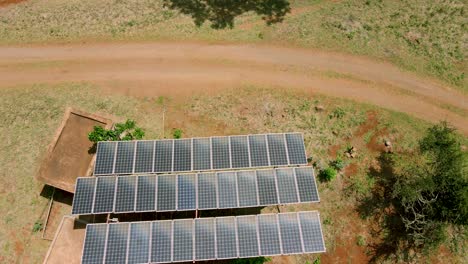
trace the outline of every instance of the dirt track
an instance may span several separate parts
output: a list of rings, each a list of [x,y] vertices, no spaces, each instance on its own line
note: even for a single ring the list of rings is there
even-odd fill
[[[190,94],[195,91],[204,92],[227,88],[233,88],[243,84],[253,84],[304,89],[323,94],[348,98],[378,105],[390,109],[405,112],[426,120],[434,122],[443,119],[447,120],[468,135],[468,97],[458,91],[440,84],[402,71],[392,65],[352,56],[307,50],[282,48],[267,46],[239,45],[222,45],[191,43],[158,43],[120,44],[86,44],[47,46],[15,47],[0,47],[0,87],[43,82],[87,81],[99,84],[109,91],[139,96],[148,96],[166,94]]]

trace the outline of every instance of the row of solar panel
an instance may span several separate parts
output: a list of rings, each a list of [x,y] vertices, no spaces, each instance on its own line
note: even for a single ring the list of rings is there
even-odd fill
[[[87,226],[82,259],[82,263],[160,263],[239,258],[325,252],[325,247],[320,222],[319,213],[315,211],[305,212],[256,215],[229,217],[205,218],[108,224],[92,224]]]
[[[207,173],[172,175],[120,176],[108,177],[90,177],[78,178],[73,202],[72,213],[78,214],[122,213],[127,212],[198,210],[264,206],[271,205],[294,203],[318,202],[319,198],[313,168],[311,167],[298,167],[296,168],[285,168]]]
[[[99,142],[97,146],[96,162],[94,174],[98,175],[144,173],[159,173],[226,169],[289,165],[303,165],[307,163],[302,134],[298,133],[267,134],[203,138],[197,138],[170,140],[135,141],[105,142]]]

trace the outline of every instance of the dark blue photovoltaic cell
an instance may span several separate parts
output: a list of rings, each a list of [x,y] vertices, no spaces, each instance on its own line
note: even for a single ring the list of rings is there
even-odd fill
[[[172,170],[172,166],[173,144],[173,140],[164,140],[160,141],[155,141],[155,153],[154,168],[154,172],[171,172]]]
[[[144,222],[140,223],[131,223],[130,230],[130,236],[128,254],[128,264],[145,263],[149,262],[149,254],[150,250],[149,245],[150,247],[151,223],[149,222]]]
[[[199,218],[195,220],[195,260],[208,260],[216,258],[215,253],[216,255],[215,248],[215,225],[214,218]]]
[[[135,210],[135,197],[136,177],[132,176],[124,177],[122,176],[117,178],[117,191],[115,199],[115,213],[122,212],[131,212]]]
[[[300,229],[297,214],[295,213],[288,214],[278,214],[280,229],[281,239],[283,252],[284,254],[301,253],[303,252],[300,234]]]
[[[325,246],[323,243],[323,238],[321,229],[320,220],[319,216],[317,212],[311,212],[300,212],[299,215],[300,223],[304,245],[304,250],[311,253],[316,252],[325,252]]]
[[[158,189],[157,196],[157,211],[172,211],[176,210],[176,175],[163,175],[158,177],[158,181],[157,185]]]
[[[106,241],[108,224],[99,224],[97,225],[88,225],[86,228],[86,233],[83,251],[82,258],[82,264],[102,264],[103,262],[105,245]]]
[[[151,262],[171,262],[171,258],[172,250],[171,252],[172,236],[172,221],[169,220],[165,221],[157,221],[152,223],[152,231],[151,254]]]
[[[138,179],[137,194],[136,211],[154,211],[156,208],[155,204],[156,198],[156,175],[150,176],[139,176]]]
[[[276,215],[270,214],[272,215],[258,215],[258,221],[260,244],[261,249],[260,253],[265,256],[281,254],[278,225]]]
[[[185,220],[175,220],[173,224],[173,261],[188,261],[193,260],[193,219],[187,219]]]
[[[269,154],[270,158],[270,162],[272,166],[287,165],[288,165],[288,158],[287,156],[284,135],[282,134],[268,134],[267,137]]]
[[[312,167],[305,167],[301,168],[295,168],[296,177],[299,190],[299,194],[301,202],[313,202],[311,201],[318,202],[319,198],[314,176],[313,169]]]
[[[249,160],[249,156],[248,137],[246,136],[233,136],[230,138],[231,142],[231,148],[232,164],[232,168],[242,168],[249,167],[250,165]]]
[[[196,174],[186,174],[184,175],[178,175],[178,203],[177,210],[196,210]]]
[[[128,238],[128,233],[129,223],[119,223],[117,224],[109,224],[108,237],[106,250],[105,263],[122,264],[126,263],[127,248]]]
[[[194,138],[193,141],[193,170],[207,170],[211,169],[211,151],[210,138]]]
[[[96,182],[96,177],[89,177],[87,178],[78,178],[77,180],[75,193],[73,199],[72,214],[88,214],[92,212],[93,200],[94,193]]]
[[[297,203],[298,201],[298,192],[296,186],[295,177],[294,172],[292,168],[288,168],[284,169],[279,169],[275,170],[277,178],[278,191],[281,205],[282,204],[291,203]]]
[[[302,134],[298,133],[286,133],[285,136],[287,145],[288,153],[290,164],[307,164],[307,159],[305,151],[304,141],[302,137]]]
[[[189,139],[181,139],[179,140],[175,140],[174,143],[174,164],[173,171],[190,171],[191,169],[191,140]]]
[[[256,175],[255,171],[238,171],[237,174],[238,181],[239,203],[239,207],[243,207],[258,206],[257,190],[257,186]]]
[[[133,172],[133,166],[135,147],[135,141],[127,141],[125,142],[118,142],[114,173],[117,174],[129,174]]]
[[[256,216],[238,216],[237,219],[238,238],[239,244],[239,257],[241,258],[248,257],[252,257],[259,256],[258,240],[257,233],[257,225]]]
[[[216,187],[217,181],[217,177],[215,173],[203,173],[198,175],[198,209],[215,209],[217,206],[217,192]]]
[[[137,141],[137,146],[135,160],[135,167],[134,169],[135,173],[140,173],[151,172],[153,171],[154,151],[154,141]]]
[[[260,205],[273,205],[278,204],[278,197],[276,187],[274,171],[272,170],[261,170],[257,171],[257,179]]]
[[[96,160],[94,174],[98,175],[99,174],[112,174],[113,172],[113,167],[114,163],[115,153],[117,142],[98,142],[97,149]]]
[[[217,258],[220,259],[236,258],[238,254],[237,253],[236,233],[235,224],[235,217],[223,217],[221,218],[216,218],[216,226],[217,254]]]
[[[229,138],[227,137],[213,137],[212,140],[212,153],[213,165],[213,169],[223,169],[230,168],[229,142]]]
[[[269,166],[268,157],[267,144],[265,135],[250,135],[249,137],[249,141],[251,160],[251,167]]]
[[[97,177],[97,185],[96,189],[94,206],[93,213],[97,214],[98,213],[109,213],[113,211],[113,208],[115,191],[116,177]]]
[[[233,208],[237,207],[237,199],[236,176],[236,172],[221,172],[217,174],[218,176],[218,182],[219,204],[219,208]]]

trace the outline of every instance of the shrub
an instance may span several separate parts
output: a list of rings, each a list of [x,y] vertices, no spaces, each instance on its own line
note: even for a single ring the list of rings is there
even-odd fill
[[[328,167],[328,168],[321,170],[319,174],[319,177],[321,181],[328,181],[326,182],[333,180],[336,176],[337,175],[337,171],[333,168],[332,167]]]
[[[41,231],[43,229],[43,225],[42,221],[38,220],[34,223],[32,230],[35,233]]]
[[[92,142],[96,143],[100,141],[105,141],[128,140],[135,140],[142,139],[145,135],[144,131],[140,128],[136,126],[136,122],[132,120],[128,119],[125,123],[119,123],[115,124],[114,128],[109,130],[98,126],[94,126],[93,131],[88,134],[88,139]]]
[[[331,162],[330,161],[330,166],[334,168],[335,170],[340,171],[344,168],[345,164],[343,160],[342,159],[338,157],[337,159]]]
[[[178,139],[180,139],[181,138],[183,133],[182,130],[177,128],[178,129],[174,129],[173,132],[173,138]]]
[[[246,258],[233,260],[232,263],[237,264],[262,264],[266,262],[271,261],[271,259],[270,258],[262,257],[257,257],[255,258]]]
[[[333,111],[329,116],[330,119],[333,118],[341,119],[342,118],[345,116],[345,110],[339,107],[338,107],[333,110]]]

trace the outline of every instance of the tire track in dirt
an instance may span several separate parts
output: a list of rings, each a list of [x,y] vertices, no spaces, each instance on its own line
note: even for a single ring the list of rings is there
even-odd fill
[[[158,43],[111,43],[9,47],[0,47],[0,87],[12,86],[35,83],[56,83],[72,81],[86,81],[99,84],[107,91],[136,96],[152,96],[164,94],[178,95],[208,92],[250,84],[295,88],[328,95],[349,98],[357,101],[375,104],[393,110],[405,112],[429,121],[447,120],[468,135],[468,103],[467,96],[456,90],[432,80],[422,78],[413,74],[401,71],[393,65],[353,56],[309,50],[267,46],[160,42]],[[324,72],[334,72],[345,75],[345,78],[327,76]],[[451,106],[456,112],[448,110]]]

